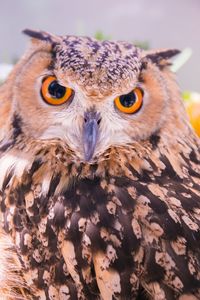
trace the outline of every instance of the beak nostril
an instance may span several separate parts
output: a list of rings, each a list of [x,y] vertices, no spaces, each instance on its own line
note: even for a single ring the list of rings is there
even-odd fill
[[[87,124],[87,123],[92,121],[96,122],[97,125],[99,125],[102,119],[100,116],[100,113],[95,112],[97,111],[92,110],[90,111],[85,112],[84,117],[84,123]]]

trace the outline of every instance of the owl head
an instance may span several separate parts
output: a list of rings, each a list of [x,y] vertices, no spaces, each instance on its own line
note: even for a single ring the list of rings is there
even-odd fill
[[[74,160],[91,163],[112,147],[122,147],[147,140],[157,133],[162,131],[162,135],[173,135],[174,125],[177,131],[184,128],[185,116],[176,83],[169,69],[169,59],[180,52],[176,50],[144,51],[127,42],[117,41],[100,41],[87,37],[63,36],[55,36],[48,33],[39,31],[25,30],[25,34],[31,37],[31,43],[27,51],[15,67],[5,86],[6,92],[2,89],[6,103],[1,104],[1,108],[6,118],[2,119],[1,126],[6,134],[6,145],[12,144],[19,134],[23,134],[25,140],[36,141],[40,143],[48,143],[53,140],[69,149]],[[5,139],[5,134],[1,133],[2,139]]]

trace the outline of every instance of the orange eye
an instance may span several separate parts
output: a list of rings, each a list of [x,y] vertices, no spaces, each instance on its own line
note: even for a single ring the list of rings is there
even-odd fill
[[[61,105],[68,101],[71,97],[73,94],[73,90],[69,88],[67,88],[59,84],[55,76],[47,76],[49,77],[45,78],[42,84],[41,90],[41,94],[44,100],[47,104],[54,105]]]
[[[122,112],[124,113],[131,114],[136,113],[142,107],[143,99],[143,91],[139,88],[135,88],[134,90],[127,94],[123,95],[120,96],[115,99],[115,104],[118,109]]]

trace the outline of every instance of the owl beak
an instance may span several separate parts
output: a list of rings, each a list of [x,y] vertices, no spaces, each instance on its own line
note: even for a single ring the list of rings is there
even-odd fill
[[[101,120],[100,116],[101,115],[93,110],[91,111],[87,111],[84,116],[83,133],[83,146],[85,159],[86,161],[90,161],[92,159],[96,146],[99,134],[99,125]]]

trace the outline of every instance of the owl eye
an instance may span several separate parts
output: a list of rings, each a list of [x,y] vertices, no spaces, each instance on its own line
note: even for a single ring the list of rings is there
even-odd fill
[[[131,114],[136,113],[142,107],[143,99],[143,91],[139,88],[135,88],[135,89],[130,92],[130,93],[123,95],[120,96],[115,99],[115,104],[118,109],[119,110],[124,113]]]
[[[61,105],[68,101],[71,97],[73,94],[73,90],[70,88],[65,87],[59,84],[55,76],[49,76],[45,78],[42,84],[41,90],[41,94],[45,102],[51,105]]]

